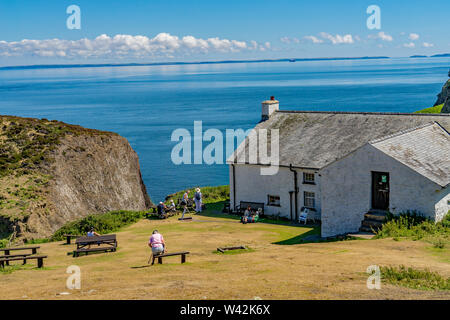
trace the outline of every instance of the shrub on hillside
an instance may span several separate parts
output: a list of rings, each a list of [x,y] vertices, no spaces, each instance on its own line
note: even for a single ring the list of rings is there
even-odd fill
[[[125,211],[116,211],[103,214],[93,215],[89,215],[82,219],[68,223],[58,230],[51,238],[52,241],[56,241],[63,240],[65,234],[80,235],[84,235],[93,227],[98,233],[103,234],[114,232],[125,226],[132,224],[145,217],[145,212]]]

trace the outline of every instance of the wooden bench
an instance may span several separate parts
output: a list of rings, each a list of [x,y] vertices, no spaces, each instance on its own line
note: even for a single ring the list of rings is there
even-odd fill
[[[66,237],[66,244],[69,245],[71,244],[71,239],[73,238],[75,239],[82,236],[76,235],[64,234],[64,237]]]
[[[239,204],[236,208],[236,210],[240,216],[244,214],[246,209],[250,206],[251,210],[255,211],[259,211],[257,210],[260,209],[262,210],[261,216],[265,215],[264,214],[264,203],[254,202],[244,201],[240,201],[240,206]]]
[[[87,254],[90,252],[98,252],[102,251],[106,252],[108,251],[115,252],[117,248],[117,244],[116,235],[114,234],[112,235],[90,236],[77,237],[76,241],[77,249],[73,251],[73,257],[78,257],[81,252]],[[96,246],[104,245],[106,246],[91,248],[92,245],[98,245]]]
[[[36,254],[38,248],[39,250],[40,246],[30,246],[28,247],[14,247],[4,248],[0,249],[0,252],[4,252],[5,257],[6,256],[9,256],[11,251],[26,250],[31,250],[32,254]],[[2,257],[1,254],[0,257]]]
[[[73,255],[73,257],[77,257],[81,254],[79,253],[85,253],[86,255],[90,252],[109,252],[107,251],[115,252],[116,250],[116,248],[110,247],[100,247],[96,248],[88,248],[78,249],[74,250]]]
[[[42,268],[43,266],[43,259],[47,258],[47,256],[36,256],[31,255],[27,256],[21,256],[15,257],[9,256],[11,257],[4,256],[0,257],[0,267],[4,268],[5,264],[8,265],[10,261],[18,261],[23,260],[23,264],[26,264],[26,261],[32,259],[33,259],[37,260],[37,264],[38,268]]]
[[[176,253],[170,253],[157,255],[153,255],[152,264],[153,265],[155,261],[156,257],[158,260],[158,264],[162,264],[162,258],[172,256],[181,255],[181,262],[182,264],[186,262],[186,255],[190,253],[191,252],[180,252]]]
[[[0,256],[0,258],[8,258],[25,257],[33,255],[31,253],[27,253],[25,254],[20,254],[10,255],[6,255]],[[9,267],[9,261],[7,260],[5,262]]]

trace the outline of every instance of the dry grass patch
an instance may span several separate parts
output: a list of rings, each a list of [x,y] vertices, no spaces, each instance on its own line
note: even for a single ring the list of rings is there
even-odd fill
[[[387,239],[364,241],[348,241],[284,245],[276,244],[309,233],[312,228],[260,223],[243,225],[231,219],[201,216],[194,216],[193,222],[179,222],[176,217],[165,220],[142,220],[121,230],[117,234],[119,249],[116,253],[97,254],[73,258],[66,253],[74,248],[59,242],[42,244],[42,253],[50,257],[44,262],[48,270],[16,270],[9,274],[0,274],[0,299],[20,299],[25,297],[33,299],[251,299],[256,296],[266,299],[404,299],[419,298],[450,299],[447,291],[426,291],[384,284],[381,290],[368,290],[366,286],[367,275],[365,271],[368,265],[406,265],[422,269],[427,268],[446,277],[450,276],[448,265],[427,252],[424,242],[403,241],[397,242]],[[186,264],[181,265],[179,257],[166,258],[163,265],[148,266],[149,250],[147,246],[148,239],[154,229],[158,229],[165,237],[169,252],[190,251]],[[82,289],[70,291],[65,286],[67,277],[66,268],[72,264],[79,265],[82,273]],[[251,251],[240,254],[213,254],[219,246],[249,246]],[[68,296],[57,295],[65,291],[71,292]]]

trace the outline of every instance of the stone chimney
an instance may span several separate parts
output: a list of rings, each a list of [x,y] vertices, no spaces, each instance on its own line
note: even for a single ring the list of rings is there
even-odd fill
[[[261,121],[265,121],[268,120],[272,113],[278,110],[279,110],[279,101],[275,100],[276,99],[272,96],[270,99],[262,102],[262,117]]]

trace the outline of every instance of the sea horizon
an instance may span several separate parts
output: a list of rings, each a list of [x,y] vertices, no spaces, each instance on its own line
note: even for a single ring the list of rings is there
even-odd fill
[[[51,68],[78,68],[101,67],[116,67],[139,66],[153,66],[176,65],[185,65],[208,64],[258,63],[285,62],[323,61],[357,60],[385,59],[406,58],[416,59],[417,58],[434,58],[449,57],[450,53],[441,53],[443,54],[425,55],[417,55],[393,57],[387,56],[368,56],[346,57],[323,57],[301,58],[290,58],[268,59],[252,59],[222,60],[186,61],[172,61],[150,62],[141,62],[143,63],[136,62],[114,63],[92,63],[86,64],[82,63],[54,64],[41,64],[19,65],[10,65],[0,66],[0,70],[44,69]]]
[[[114,66],[75,68],[31,68],[2,70],[0,74],[0,114],[56,120],[95,129],[115,132],[127,138],[133,148],[139,155],[143,178],[150,196],[154,202],[162,201],[167,195],[189,187],[228,184],[228,165],[189,165],[177,166],[171,162],[171,152],[176,143],[171,141],[171,133],[179,127],[193,132],[194,121],[202,121],[204,131],[212,127],[223,132],[227,129],[251,129],[261,118],[261,102],[273,96],[280,101],[280,110],[290,110],[410,113],[433,105],[442,86],[446,80],[450,59],[446,57],[416,58],[312,60],[295,63],[283,61],[275,63],[255,62],[135,66]]]

